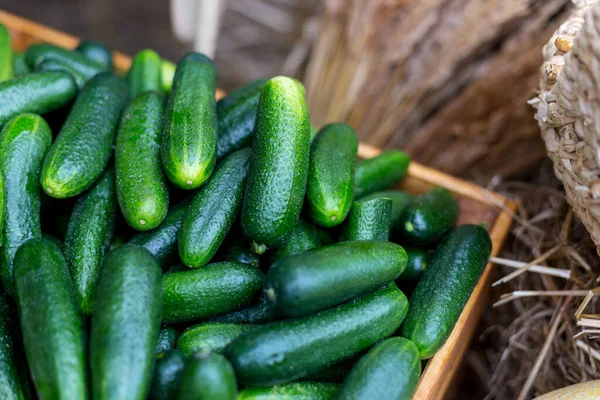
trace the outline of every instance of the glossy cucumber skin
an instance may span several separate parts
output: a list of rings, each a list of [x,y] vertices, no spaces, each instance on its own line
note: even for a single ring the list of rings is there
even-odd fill
[[[278,386],[262,388],[247,388],[239,392],[237,400],[333,400],[338,390],[339,385],[334,383],[312,382],[297,382]]]
[[[190,270],[170,273],[164,276],[163,289],[163,322],[167,323],[188,321],[211,317],[233,311],[248,304],[260,289],[264,275],[257,269],[245,264],[230,262],[208,264],[201,269]]]
[[[13,69],[13,52],[10,35],[8,31],[4,25],[0,23],[0,82],[8,80],[13,78],[14,74]]]
[[[72,398],[83,399],[87,398],[87,379],[84,338],[81,318],[78,312],[66,261],[57,246],[44,239],[31,239],[18,249],[16,254],[14,276],[17,302],[26,355],[39,399],[68,399]]]
[[[21,355],[16,352],[17,345],[16,331],[15,327],[10,325],[16,322],[11,319],[9,305],[6,298],[0,294],[0,398],[7,400],[24,400],[29,398],[27,382],[22,382],[21,373],[17,359]]]
[[[169,190],[166,178],[162,169],[160,154],[160,135],[162,134],[165,99],[161,92],[142,92],[129,103],[122,116],[117,135],[115,153],[115,166],[117,181],[117,194],[120,208],[125,219],[130,226],[139,231],[144,231],[156,228],[165,218],[168,212]]]
[[[116,132],[121,113],[127,102],[127,86],[122,79],[112,74],[108,73],[98,75],[90,80],[81,91],[64,125],[46,157],[42,171],[41,181],[44,191],[52,197],[59,198],[73,197],[88,189],[103,173],[112,155]]]
[[[406,253],[402,247],[394,243],[379,241],[352,241],[333,244],[284,258],[271,266],[265,278],[264,290],[269,300],[283,316],[290,317],[305,316],[341,303],[394,281],[405,270],[407,259]]]
[[[161,90],[161,66],[162,62],[161,58],[154,50],[148,49],[143,49],[134,56],[132,63],[127,75],[127,79],[131,98],[135,98],[139,94],[145,91],[157,91]]]
[[[35,113],[42,114],[62,107],[68,103],[75,95],[77,91],[77,86],[70,74],[60,71],[51,71],[47,72],[33,73],[17,77],[7,81],[0,82],[0,127],[2,127],[8,120],[17,115],[23,113]]]
[[[157,355],[166,352],[175,348],[177,341],[179,337],[179,333],[176,328],[170,327],[165,327],[160,330],[157,343],[156,350]]]
[[[459,214],[459,206],[450,191],[444,188],[437,187],[424,194],[419,196],[404,209],[399,218],[398,233],[402,242],[416,246],[434,242],[438,240],[456,224]]]
[[[377,198],[371,200],[354,202],[351,210],[344,227],[344,238],[351,241],[356,240],[378,240],[385,241],[389,240],[392,208],[392,201],[388,198]]]
[[[256,268],[261,268],[261,261],[260,256],[252,251],[249,244],[247,242],[243,237],[238,237],[229,243],[225,244],[225,247],[217,253],[217,257],[218,261],[234,261],[250,265]],[[229,241],[226,237],[225,242]],[[232,232],[230,231],[229,237]]]
[[[80,53],[84,55],[85,57],[99,65],[102,69],[107,70],[112,70],[113,66],[112,54],[107,46],[100,42],[93,40],[82,40],[76,48],[75,51]]]
[[[103,72],[108,70],[102,67],[79,52],[68,50],[52,44],[43,43],[30,46],[25,53],[25,59],[28,65],[31,69],[36,70],[42,61],[50,60],[59,62],[66,65],[78,75],[84,76],[86,81]]]
[[[430,259],[429,253],[425,249],[412,247],[405,247],[405,251],[407,252],[407,266],[405,270],[399,278],[399,280],[406,281],[418,281],[424,271],[427,267],[429,263]]]
[[[161,149],[163,165],[169,180],[179,187],[185,189],[195,189],[201,186],[211,175],[216,162],[216,149],[217,121],[215,96],[217,71],[211,60],[199,53],[189,53],[179,61],[175,74],[172,87],[166,108],[164,129]]]
[[[25,58],[24,53],[20,52],[13,52],[13,71],[14,77],[15,77],[27,74],[31,72],[31,71],[25,60]]]
[[[236,400],[237,396],[237,384],[234,371],[228,360],[220,354],[208,352],[199,352],[189,359],[184,368],[181,378],[178,400],[185,400],[212,399],[219,400]]]
[[[230,313],[222,315],[212,318],[212,321],[219,322],[237,323],[260,324],[270,322],[275,319],[276,313],[274,308],[263,294],[255,304],[254,304]]]
[[[176,65],[170,61],[166,60],[162,60],[161,65],[161,89],[164,93],[168,94],[171,90],[176,69]]]
[[[272,264],[286,257],[306,251],[320,246],[320,241],[316,226],[314,224],[307,222],[300,218],[297,225],[294,229],[288,236],[283,244],[272,253],[271,258],[271,262]]]
[[[82,314],[88,316],[92,315],[96,292],[96,285],[102,261],[109,249],[115,228],[115,220],[117,212],[117,203],[115,189],[115,178],[113,169],[109,169],[85,195],[77,200],[70,218],[65,239],[65,257],[69,265],[76,298]]]
[[[237,217],[241,206],[251,150],[247,148],[233,153],[221,162],[205,186],[195,194],[183,218],[182,226],[179,233],[178,244],[180,258],[184,264],[190,267],[200,267],[208,263],[213,257],[222,243]]]
[[[351,127],[343,123],[335,123],[327,125],[321,129],[311,144],[311,150],[306,195],[308,206],[308,212],[314,222],[319,225],[327,228],[336,226],[342,223],[350,211],[354,192],[354,170],[358,147],[358,137]]]
[[[172,400],[176,397],[180,382],[182,372],[185,366],[186,357],[180,349],[172,349],[158,355],[157,358],[149,396],[153,400]]]
[[[393,186],[402,178],[406,175],[410,161],[409,156],[404,152],[397,150],[390,150],[384,152],[377,156],[369,159],[362,160],[356,163],[355,172],[354,198],[359,199],[374,192],[385,190]]]
[[[222,352],[228,344],[244,332],[253,328],[254,325],[234,323],[206,322],[190,327],[184,331],[177,342],[177,348],[181,349],[186,355],[190,356],[198,351],[203,350],[218,352]]]
[[[392,201],[391,220],[391,229],[392,233],[397,229],[401,213],[413,200],[415,196],[413,194],[399,190],[386,190],[384,191],[374,192],[357,200],[363,202],[377,198],[388,198]]]
[[[423,360],[432,357],[448,338],[452,330],[481,275],[484,270],[491,252],[492,245],[488,234],[482,227],[473,225],[462,225],[448,232],[440,242],[431,259],[430,263],[410,297],[410,309],[406,320],[401,329],[401,335],[413,341],[417,347]]]
[[[47,59],[42,61],[36,66],[35,70],[36,72],[59,71],[65,72],[71,75],[80,90],[88,80],[88,77],[76,70],[73,70],[70,65],[66,62],[62,60],[51,59]]]
[[[90,361],[92,381],[92,393],[94,399],[146,399],[149,391],[155,357],[161,317],[161,301],[162,271],[159,265],[148,251],[138,246],[124,245],[110,252],[104,260],[98,281],[97,296],[92,320],[90,344]]]
[[[356,363],[345,380],[337,395],[336,400],[360,400],[379,399],[410,400],[417,387],[421,371],[421,361],[417,347],[409,339],[398,337],[392,337],[381,342],[375,346]]]
[[[4,289],[12,297],[14,296],[13,275],[13,259],[19,247],[29,239],[41,237],[40,213],[41,191],[39,183],[40,172],[45,155],[50,147],[52,136],[50,129],[44,119],[35,114],[21,114],[7,123],[0,134],[1,171],[3,183],[3,190],[4,212],[2,256],[0,266],[0,275]]]
[[[265,247],[275,247],[281,244],[297,223],[304,199],[307,179],[310,144],[310,127],[303,88],[295,81],[286,77],[276,77],[269,80],[262,89],[256,120],[256,125],[252,148],[252,153],[242,211],[241,223],[245,234],[253,243],[258,252],[264,251]]]

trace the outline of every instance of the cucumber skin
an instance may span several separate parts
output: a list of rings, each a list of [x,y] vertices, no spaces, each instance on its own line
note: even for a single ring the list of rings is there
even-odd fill
[[[247,264],[259,269],[261,268],[261,261],[260,256],[252,251],[249,245],[243,237],[234,239],[231,243],[225,245],[225,247],[217,253],[217,261],[233,261]],[[226,237],[225,242],[229,241]]]
[[[174,76],[176,69],[176,65],[168,60],[162,60],[161,65],[161,89],[165,94],[169,94],[171,90]]]
[[[11,318],[9,306],[5,297],[0,294],[0,397],[4,400],[24,400],[29,398],[27,383],[21,381],[21,372],[17,361],[16,344],[17,339],[15,329],[11,325],[15,322]]]
[[[369,159],[361,160],[356,163],[355,175],[354,198],[358,199],[375,192],[385,190],[393,186],[406,175],[410,161],[409,156],[404,152],[397,150],[390,150],[384,152],[377,156]]]
[[[0,58],[0,82],[5,81],[10,79],[14,77],[13,66],[13,52],[10,35],[8,31],[4,25],[0,23],[0,54],[2,55]]]
[[[258,302],[253,305],[232,312],[228,314],[218,316],[211,319],[212,321],[219,322],[237,323],[258,324],[262,324],[273,321],[276,317],[276,313],[274,307],[269,302],[265,296],[261,296],[258,301]]]
[[[394,281],[405,270],[407,259],[406,253],[402,247],[394,243],[379,241],[354,241],[333,244],[285,258],[272,265],[267,274],[263,286],[269,300],[281,315],[288,317],[304,316],[339,304]]]
[[[172,87],[166,108],[164,129],[161,150],[163,166],[170,181],[182,189],[195,189],[201,186],[211,175],[216,163],[216,149],[217,121],[215,95],[217,74],[215,66],[210,59],[200,53],[189,53],[179,61],[175,74]]]
[[[147,91],[157,91],[161,90],[161,66],[162,62],[161,58],[154,50],[148,49],[144,49],[135,54],[127,76],[127,80],[130,92],[130,96],[132,99],[141,93]]]
[[[66,121],[46,157],[42,171],[41,181],[44,191],[52,197],[59,198],[73,197],[88,189],[102,174],[112,155],[116,132],[121,113],[127,102],[127,86],[123,80],[114,75],[109,73],[98,75],[90,80],[81,91]]]
[[[492,245],[488,234],[483,228],[473,225],[462,225],[452,230],[442,239],[433,255],[430,263],[410,297],[410,309],[406,320],[401,329],[401,335],[413,341],[417,347],[423,360],[432,357],[441,346],[445,343],[480,277],[484,270],[491,252]]]
[[[88,316],[92,315],[96,292],[96,287],[98,276],[103,259],[110,247],[115,228],[115,220],[117,212],[117,203],[115,189],[115,178],[113,169],[109,169],[85,195],[77,200],[70,219],[65,239],[65,257],[68,263],[79,308],[82,314]]]
[[[25,60],[25,58],[24,53],[18,52],[14,52],[13,55],[13,71],[14,77],[17,77],[22,75],[29,74],[31,71]]]
[[[156,361],[150,393],[150,399],[155,400],[171,400],[176,397],[179,386],[182,373],[185,365],[186,357],[179,349],[173,349],[158,355]]]
[[[413,194],[398,190],[386,190],[372,193],[357,200],[360,202],[365,202],[377,198],[388,198],[392,201],[391,222],[391,226],[390,228],[392,233],[397,230],[401,213],[415,198]]]
[[[414,282],[419,280],[423,272],[427,267],[429,263],[430,258],[429,254],[426,250],[421,248],[405,247],[407,254],[408,261],[407,262],[407,267],[404,271],[399,278],[399,280],[404,281],[412,281]]]
[[[97,297],[92,320],[90,344],[90,360],[92,383],[93,399],[146,399],[149,391],[156,352],[156,346],[160,328],[162,272],[161,268],[148,251],[138,246],[130,245],[123,245],[110,252],[104,260],[98,281]]]
[[[3,192],[4,210],[2,258],[0,265],[0,275],[4,289],[10,296],[14,298],[13,271],[13,261],[18,248],[29,239],[41,237],[40,213],[41,199],[41,191],[39,183],[39,177],[45,155],[50,147],[52,136],[50,129],[44,119],[34,114],[21,114],[8,122],[0,134],[1,171],[3,183]]]
[[[99,65],[102,69],[107,70],[113,70],[113,65],[112,54],[107,46],[100,42],[92,40],[82,40],[76,48],[75,51],[80,53],[84,55],[85,57]]]
[[[251,150],[247,148],[233,153],[221,162],[205,186],[195,194],[184,216],[178,239],[178,247],[180,258],[185,265],[196,268],[207,264],[213,257],[222,243],[237,217],[241,206]]]
[[[83,87],[88,80],[88,77],[82,74],[75,70],[71,69],[68,64],[61,60],[49,59],[40,62],[35,69],[36,72],[58,71],[62,71],[70,74],[76,83],[79,89]]]
[[[170,273],[164,276],[163,289],[163,322],[167,323],[187,321],[213,317],[217,315],[227,313],[249,304],[261,287],[264,276],[259,270],[248,265],[234,262],[211,263],[201,269],[190,270]]]
[[[28,363],[37,391],[38,397],[42,399],[63,399],[72,398],[83,399],[87,398],[87,388],[84,332],[73,292],[66,261],[56,245],[44,239],[31,239],[19,248],[15,257],[15,266],[14,275],[19,316]]]
[[[297,225],[289,235],[283,244],[272,253],[271,258],[271,262],[272,264],[286,257],[300,253],[320,246],[320,241],[316,227],[311,223],[307,222],[300,218]]]
[[[307,180],[310,143],[310,127],[303,89],[296,81],[285,77],[277,77],[269,80],[262,89],[256,120],[256,131],[253,139],[251,159],[243,205],[241,222],[245,235],[252,241],[257,249],[267,247],[276,247],[281,244],[296,225],[303,204]]]
[[[70,74],[60,71],[51,71],[47,72],[33,73],[17,77],[7,81],[0,82],[0,127],[2,127],[8,120],[17,115],[23,113],[35,113],[42,114],[62,107],[68,103],[74,97],[77,92],[77,86]]]
[[[185,355],[190,356],[201,350],[216,352],[220,353],[232,341],[244,332],[253,328],[253,325],[245,324],[210,322],[206,322],[186,329],[182,334],[177,342],[177,348],[181,349]]]
[[[320,130],[311,145],[311,150],[306,195],[308,206],[308,212],[312,220],[318,225],[328,228],[336,226],[342,223],[350,211],[354,192],[354,168],[358,147],[358,137],[351,127],[343,123],[328,124]]]
[[[117,134],[115,153],[115,166],[117,181],[117,195],[121,211],[128,224],[136,230],[144,231],[156,228],[165,218],[168,212],[169,190],[166,178],[162,170],[160,155],[160,136],[162,132],[165,99],[161,92],[143,92],[132,100],[123,113]]]
[[[285,320],[258,327],[241,335],[226,347],[225,353],[236,371],[240,384],[251,386],[266,386],[286,383],[321,370],[353,355],[369,347],[381,339],[391,335],[400,325],[408,309],[408,301],[402,292],[394,285],[390,285],[376,291],[336,307],[301,318]]]
[[[234,371],[228,360],[220,354],[207,352],[200,352],[191,357],[186,364],[182,373],[178,399],[183,400],[213,399],[224,400],[236,400],[237,396],[237,384]]]
[[[297,382],[268,388],[247,388],[239,392],[237,400],[333,400],[338,390],[339,385],[334,383],[312,382]]]
[[[398,232],[400,239],[404,243],[417,246],[434,242],[438,240],[456,224],[460,212],[458,204],[448,189],[437,187],[424,194],[416,197],[414,201],[405,208],[399,218]]]
[[[25,53],[25,58],[26,62],[31,69],[36,70],[41,62],[48,60],[57,61],[67,66],[81,76],[88,80],[101,73],[108,70],[102,67],[82,54],[78,52],[65,49],[51,44],[44,43],[30,46]]]
[[[393,337],[384,340],[372,348],[367,354],[362,357],[352,369],[338,392],[336,400],[367,400],[375,398],[382,399],[410,400],[417,387],[421,371],[421,362],[417,348],[410,340],[399,337]]]
[[[179,332],[175,328],[171,327],[165,327],[160,330],[157,343],[156,350],[156,354],[158,355],[162,353],[166,352],[175,348],[177,341],[179,337]]]
[[[354,202],[346,223],[344,227],[344,238],[351,241],[360,240],[376,240],[385,241],[389,240],[392,208],[392,201],[388,198],[377,198],[371,200]]]

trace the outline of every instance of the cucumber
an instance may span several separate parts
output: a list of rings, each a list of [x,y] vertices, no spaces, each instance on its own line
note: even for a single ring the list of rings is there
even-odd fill
[[[245,264],[230,262],[223,262],[210,264],[201,269],[174,272],[164,276],[163,291],[163,322],[167,323],[188,321],[211,317],[233,311],[241,307],[248,305],[260,289],[264,275],[259,270]]]
[[[376,240],[385,241],[389,240],[392,208],[392,201],[388,198],[376,198],[365,201],[358,201],[354,202],[346,223],[344,227],[344,238],[347,240]]]
[[[107,69],[102,67],[79,52],[68,50],[55,45],[45,43],[43,44],[36,44],[29,47],[25,53],[25,59],[29,67],[33,70],[37,70],[38,66],[44,61],[49,60],[56,61],[66,66],[71,70],[78,75],[85,77],[85,81],[89,80],[100,73],[107,71]]]
[[[217,71],[211,60],[202,54],[192,52],[183,57],[178,64],[166,109],[164,130],[161,149],[163,165],[169,180],[179,187],[185,189],[194,189],[200,187],[211,175],[216,162],[216,148],[217,122],[215,96]]]
[[[31,239],[19,248],[15,256],[14,278],[20,322],[27,359],[39,399],[87,399],[87,387],[84,336],[81,319],[78,312],[66,261],[57,246],[44,239]]]
[[[318,313],[301,318],[285,320],[257,327],[243,334],[227,346],[225,353],[235,369],[240,383],[249,386],[265,386],[286,383],[319,371],[367,348],[378,341],[392,334],[400,326],[408,308],[408,301],[402,292],[394,285],[389,285],[383,288],[341,305]]]
[[[267,80],[261,79],[249,83],[244,86],[233,91],[217,102],[218,137],[217,140],[217,159],[221,159],[234,151],[242,148],[251,144],[252,135],[254,131],[256,115],[262,89]]]
[[[306,186],[310,145],[310,127],[303,88],[293,79],[281,76],[270,79],[262,89],[256,120],[256,131],[253,139],[252,154],[241,218],[242,227],[246,236],[252,241],[256,252],[261,253],[268,247],[275,247],[283,242],[296,225],[303,203]]]
[[[16,354],[18,337],[15,337],[15,330],[12,324],[16,321],[12,321],[11,314],[7,300],[1,293],[0,296],[0,398],[7,400],[24,400],[29,398],[27,384],[27,382],[22,382],[22,373],[19,369],[20,366],[16,358],[22,355],[17,353]]]
[[[404,152],[397,150],[388,150],[375,157],[357,162],[355,170],[355,175],[354,198],[359,199],[369,194],[390,188],[406,175],[410,161],[409,156]]]
[[[488,234],[482,227],[473,225],[462,225],[452,230],[443,237],[433,255],[429,266],[424,272],[410,298],[410,310],[401,331],[401,335],[413,341],[417,347],[423,360],[432,357],[448,338],[486,265],[491,252],[492,245]]]
[[[220,250],[217,255],[218,261],[234,261],[250,265],[256,268],[261,268],[261,261],[260,256],[253,252],[246,240],[242,237],[238,237],[232,240],[225,239],[225,247]],[[231,236],[231,230],[228,236]]]
[[[181,349],[184,353],[189,356],[201,350],[206,350],[221,353],[228,344],[244,332],[255,327],[254,325],[234,323],[206,322],[191,327],[185,330],[180,337],[177,343],[177,348]]]
[[[320,245],[323,246],[335,243],[336,241],[332,233],[326,230],[317,228],[317,235],[319,239]]]
[[[64,125],[46,157],[42,171],[41,181],[44,191],[52,197],[59,198],[73,197],[88,189],[102,174],[112,155],[115,136],[121,113],[127,102],[127,86],[123,80],[112,74],[108,73],[96,76],[87,83],[79,95]]]
[[[271,262],[272,264],[286,257],[319,247],[320,245],[320,241],[317,229],[314,225],[299,218],[298,224],[280,247],[275,250],[271,256]]]
[[[354,241],[352,242],[342,242],[308,251],[285,258],[272,265],[265,278],[264,290],[269,300],[283,316],[290,317],[305,316],[341,303],[391,282],[405,270],[407,259],[406,253],[402,247],[394,243],[379,241]]]
[[[50,147],[52,136],[50,129],[42,117],[34,114],[21,114],[8,122],[0,133],[1,172],[3,184],[4,213],[2,254],[0,266],[0,275],[4,289],[10,296],[14,297],[13,274],[13,259],[19,247],[29,239],[41,237],[40,210],[41,192],[39,182],[39,177],[44,157]]]
[[[58,59],[45,59],[40,62],[37,66],[35,70],[37,72],[60,71],[64,72],[69,73],[76,83],[79,89],[81,89],[89,79],[89,77],[79,71],[72,69],[68,62]]]
[[[94,62],[98,65],[105,70],[113,70],[113,65],[112,54],[108,47],[102,43],[94,40],[82,40],[79,44],[75,49],[75,51],[80,53],[90,60]]]
[[[284,385],[264,388],[248,388],[239,392],[237,400],[333,400],[340,386],[334,383],[312,382],[297,382]]]
[[[237,323],[260,324],[270,322],[276,318],[275,309],[271,305],[265,296],[261,296],[255,304],[224,315],[222,315],[212,318],[212,321],[219,322]]]
[[[13,73],[15,77],[31,73],[31,71],[25,60],[25,56],[24,53],[20,52],[13,52]]]
[[[93,399],[146,399],[149,391],[156,352],[156,347],[160,328],[162,272],[160,266],[148,251],[136,245],[123,245],[110,252],[104,260],[98,281],[97,295],[91,327],[90,350],[90,360],[92,383]]]
[[[400,275],[399,279],[403,281],[409,281],[414,282],[419,280],[423,272],[426,268],[429,263],[429,253],[424,249],[420,248],[408,247],[404,247],[407,254],[407,266],[404,272]]]
[[[416,197],[402,212],[399,219],[398,229],[399,239],[404,243],[416,246],[436,242],[449,230],[456,224],[459,214],[459,207],[457,202],[449,190],[437,186],[426,193]]]
[[[410,400],[417,387],[421,371],[421,362],[418,349],[410,340],[399,337],[391,337],[374,346],[366,355],[364,355],[352,369],[337,394],[336,400],[356,400],[383,399]]]
[[[47,240],[53,243],[64,253],[65,251],[65,246],[64,242],[59,239],[55,236],[42,232],[42,237]]]
[[[339,383],[343,382],[346,377],[353,366],[353,365],[360,357],[354,356],[347,360],[342,361],[333,365],[329,366],[322,370],[307,376],[302,379],[304,381],[331,382]]]
[[[109,169],[85,195],[77,200],[70,218],[65,241],[65,257],[69,265],[75,293],[80,311],[83,315],[91,316],[94,306],[96,291],[96,285],[102,261],[110,246],[115,227],[115,220],[117,212],[117,203],[115,191],[115,178],[113,169]]]
[[[213,399],[216,400],[236,400],[237,394],[237,384],[235,374],[231,365],[227,359],[219,354],[203,351],[196,354],[188,360],[182,373],[178,399],[183,400]]]
[[[166,60],[162,60],[161,65],[161,89],[164,93],[168,94],[171,90],[176,69],[176,65],[170,61]]]
[[[343,123],[328,124],[320,130],[311,145],[311,150],[306,195],[308,206],[308,213],[314,222],[319,225],[327,228],[336,226],[342,223],[351,210],[354,188],[354,166],[358,148],[358,137],[351,127]]]
[[[150,390],[150,399],[155,400],[171,400],[176,397],[179,386],[182,373],[185,365],[186,357],[180,349],[173,349],[158,355],[157,358]]]
[[[190,267],[200,267],[208,263],[214,256],[237,217],[241,204],[251,150],[247,148],[235,152],[220,163],[206,185],[194,196],[184,216],[178,239],[179,256],[183,263]]]
[[[129,85],[130,97],[134,98],[139,94],[146,91],[157,91],[161,90],[161,72],[162,62],[161,58],[154,50],[148,49],[144,49],[135,54],[133,60],[127,75],[127,80]]]
[[[116,140],[115,157],[115,165],[117,180],[117,194],[120,208],[125,219],[130,226],[137,230],[143,231],[156,228],[165,218],[168,212],[169,190],[166,178],[162,170],[160,155],[160,136],[162,132],[165,98],[160,92],[143,92],[133,99],[124,111],[118,131]]]
[[[165,327],[160,330],[157,344],[156,353],[157,355],[166,352],[175,348],[177,341],[179,337],[179,332],[173,327]]]
[[[77,91],[77,86],[70,74],[60,71],[48,71],[50,72],[33,73],[17,77],[7,81],[0,82],[0,128],[11,118],[19,114],[28,112],[42,114],[63,107],[73,98]]]
[[[402,212],[414,199],[414,195],[403,191],[397,190],[387,190],[372,193],[357,200],[361,202],[365,202],[377,198],[388,198],[392,201],[391,220],[391,231],[393,232],[397,229],[399,222],[400,216]]]
[[[5,81],[10,79],[14,77],[13,66],[13,51],[11,41],[10,34],[7,29],[4,25],[0,23],[0,82]]]

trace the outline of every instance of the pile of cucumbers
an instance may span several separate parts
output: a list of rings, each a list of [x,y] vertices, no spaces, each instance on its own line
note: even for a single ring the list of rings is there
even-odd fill
[[[125,77],[113,71],[111,53],[100,43],[85,40],[74,51],[47,44],[32,45],[23,55],[12,51],[7,30],[0,25],[0,279],[0,399],[379,399],[410,399],[417,386],[423,361],[433,356],[447,339],[491,255],[491,242],[484,226],[458,225],[459,205],[449,190],[437,187],[417,196],[392,188],[407,174],[409,156],[393,149],[368,160],[357,160],[358,137],[351,127],[340,122],[317,129],[311,128],[302,83],[284,76],[252,82],[215,101],[217,72],[212,60],[199,53],[186,54],[175,67],[150,49],[138,53]]]

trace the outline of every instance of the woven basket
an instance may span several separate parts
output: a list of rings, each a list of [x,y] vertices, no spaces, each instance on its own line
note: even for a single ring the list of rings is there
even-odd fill
[[[540,94],[530,102],[536,109],[536,116],[549,157],[553,160],[555,173],[564,185],[568,201],[590,233],[600,254],[600,4],[596,0],[574,1],[576,7],[568,20],[562,24],[543,48],[544,63],[542,67],[540,81]]]

